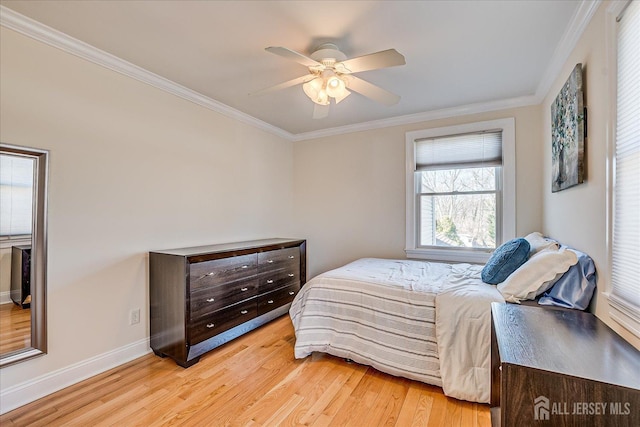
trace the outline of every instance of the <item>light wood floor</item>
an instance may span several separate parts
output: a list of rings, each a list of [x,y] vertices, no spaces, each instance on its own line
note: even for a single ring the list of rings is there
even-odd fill
[[[31,333],[31,312],[29,308],[24,309],[12,303],[0,304],[0,354],[3,354],[27,347],[30,347]]]
[[[149,426],[172,425],[197,426],[390,426],[458,426],[462,427],[491,426],[488,406],[445,398],[440,388],[384,374],[367,367],[322,354],[315,354],[299,361],[293,358],[294,333],[289,317],[286,315],[203,356],[200,362],[187,369],[180,368],[173,361],[150,354],[1,416],[0,426]]]

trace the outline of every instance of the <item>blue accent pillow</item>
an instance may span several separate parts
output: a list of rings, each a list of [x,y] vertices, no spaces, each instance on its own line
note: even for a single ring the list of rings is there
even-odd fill
[[[498,284],[504,282],[510,274],[526,262],[529,256],[530,246],[529,242],[523,238],[516,238],[505,243],[495,250],[482,270],[481,275],[483,282],[491,284]]]

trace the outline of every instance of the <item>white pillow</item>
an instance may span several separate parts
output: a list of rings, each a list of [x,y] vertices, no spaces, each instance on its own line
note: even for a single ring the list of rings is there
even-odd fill
[[[515,271],[503,282],[497,285],[498,290],[500,291],[506,301],[511,302],[518,303],[522,300],[533,299],[538,295],[546,291],[554,284],[556,279],[566,272],[571,266],[577,263],[578,259],[576,253],[569,249],[565,248],[558,250],[551,247],[537,253]]]
[[[539,252],[546,249],[551,249],[558,250],[559,246],[558,242],[550,238],[544,237],[541,233],[537,232],[533,232],[528,235],[524,237],[530,244],[530,257]]]

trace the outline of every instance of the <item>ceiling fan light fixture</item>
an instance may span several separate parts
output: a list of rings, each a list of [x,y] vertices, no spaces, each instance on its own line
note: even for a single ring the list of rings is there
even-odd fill
[[[327,93],[330,97],[343,99],[346,97],[345,92],[347,92],[345,82],[339,77],[334,75],[330,77],[327,81]],[[336,102],[340,102],[337,99]]]
[[[337,104],[343,100],[348,96],[352,93],[351,92],[345,89],[341,93],[334,96],[335,102]]]
[[[326,91],[322,90],[318,93],[318,97],[313,101],[316,103],[320,105],[328,105],[330,101],[329,102],[329,97]]]
[[[347,97],[350,93],[346,88],[346,84],[343,78],[340,77],[330,70],[325,70],[321,75],[308,82],[303,84],[303,92],[315,103],[321,105],[328,105],[331,98],[334,98],[336,103],[338,103]]]
[[[336,76],[332,76],[334,77],[329,78],[327,82],[327,89],[332,90],[339,90],[340,86],[344,87],[344,83],[341,79]]]
[[[307,56],[284,47],[271,46],[265,49],[269,52],[296,62],[308,68],[309,74],[257,92],[262,94],[302,84],[304,92],[317,106],[313,109],[322,113],[314,114],[313,118],[323,118],[327,116],[328,109],[319,106],[328,106],[333,98],[335,104],[342,102],[353,90],[363,96],[389,106],[397,104],[401,100],[399,96],[366,81],[352,75],[354,73],[396,66],[405,65],[405,58],[393,48],[349,59],[338,48],[335,44],[325,43],[317,48],[311,55]]]
[[[303,85],[303,89],[306,95],[315,103],[322,105],[327,105],[329,102],[327,91],[325,90],[326,84],[322,77],[317,77],[312,80],[304,84]]]

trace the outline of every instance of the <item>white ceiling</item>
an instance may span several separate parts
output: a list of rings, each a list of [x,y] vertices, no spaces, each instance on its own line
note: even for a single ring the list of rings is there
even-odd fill
[[[339,127],[346,129],[374,121],[397,120],[430,112],[464,108],[470,106],[537,103],[564,59],[562,50],[587,2],[573,0],[569,1],[289,1],[20,1],[0,0],[1,5],[225,105],[274,127],[285,135],[314,135]],[[349,58],[395,47],[405,57],[407,65],[361,73],[357,75],[401,96],[401,102],[389,108],[355,93],[331,109],[329,117],[318,120],[312,119],[313,104],[298,86],[258,97],[248,95],[253,92],[305,74],[306,67],[264,51],[267,46],[283,46],[308,55],[322,42],[334,42]]]

